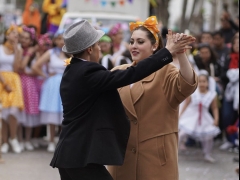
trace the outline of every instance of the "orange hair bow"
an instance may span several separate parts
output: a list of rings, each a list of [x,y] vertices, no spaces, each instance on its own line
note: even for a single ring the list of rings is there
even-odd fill
[[[131,22],[133,23],[130,23],[130,28],[131,32],[133,31],[138,27],[143,26],[149,30],[154,36],[157,42],[158,45],[159,43],[159,38],[158,34],[160,31],[158,28],[158,23],[157,18],[156,16],[152,16],[148,18],[147,18],[145,22],[142,22],[138,21],[135,23]]]
[[[7,31],[6,30],[6,35],[9,35],[12,31],[17,30],[20,34],[22,32],[22,28],[15,25],[11,25]]]

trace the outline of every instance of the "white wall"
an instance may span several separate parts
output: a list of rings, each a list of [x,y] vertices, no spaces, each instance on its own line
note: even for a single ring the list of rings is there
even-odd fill
[[[141,19],[144,20],[148,17],[149,11],[149,0],[133,0],[133,3],[125,2],[125,4],[126,5],[122,6],[118,4],[114,7],[113,8],[109,2],[111,2],[111,0],[106,0],[108,1],[108,5],[104,7],[101,5],[101,1],[99,0],[95,0],[99,2],[96,4],[94,4],[92,0],[89,1],[91,2],[87,2],[84,0],[69,0],[68,9],[68,11],[75,12],[83,12],[90,11],[97,12],[103,12],[120,13],[129,15],[133,15],[137,16]]]
[[[10,1],[11,3],[10,4],[6,4],[6,0],[0,0],[0,13],[3,13],[9,11],[7,12],[12,11],[13,13],[16,8],[16,0],[12,0]]]

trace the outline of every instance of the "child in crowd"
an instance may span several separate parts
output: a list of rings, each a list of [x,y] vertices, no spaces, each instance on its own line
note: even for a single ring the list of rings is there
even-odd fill
[[[214,163],[215,159],[211,155],[213,147],[214,142],[214,138],[220,133],[220,129],[218,127],[219,119],[219,115],[217,99],[217,92],[209,90],[209,75],[207,71],[201,70],[199,73],[199,86],[197,91],[190,97],[186,101],[180,115],[180,126],[179,143],[180,150],[186,150],[184,145],[186,137],[190,136],[196,140],[198,140],[202,142],[203,149],[205,157],[204,159],[209,162]],[[209,111],[210,106],[213,114],[213,118]]]
[[[101,63],[106,69],[110,70],[114,67],[111,59],[112,57],[113,52],[112,47],[112,40],[109,36],[105,35],[100,39],[99,43],[101,50],[100,59],[101,57],[100,61],[100,65]]]

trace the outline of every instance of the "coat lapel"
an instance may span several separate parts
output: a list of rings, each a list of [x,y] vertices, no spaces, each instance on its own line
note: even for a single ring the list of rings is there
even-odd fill
[[[140,81],[136,83],[135,83],[131,89],[130,92],[131,90],[131,94],[133,105],[135,105],[140,98],[141,98],[144,93],[144,90],[143,85],[141,81]]]
[[[140,100],[143,95],[145,90],[144,89],[144,83],[151,82],[154,78],[156,73],[155,73],[151,74],[151,75],[136,83],[134,85],[131,90],[131,94],[133,103],[134,105]]]
[[[126,86],[124,87],[119,89],[119,93],[121,97],[122,102],[124,105],[124,106],[131,115],[132,113],[132,117],[133,115],[137,120],[137,117],[135,109],[133,105],[131,94],[130,90],[130,86]]]

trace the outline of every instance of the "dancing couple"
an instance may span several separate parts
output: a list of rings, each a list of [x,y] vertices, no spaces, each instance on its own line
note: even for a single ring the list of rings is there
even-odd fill
[[[99,64],[99,49],[98,41],[104,35],[103,31],[94,29],[85,19],[70,26],[63,35],[65,43],[63,50],[66,54],[71,54],[72,58],[64,73],[61,84],[60,89],[64,112],[64,120],[62,124],[62,131],[51,165],[58,168],[62,180],[156,180],[178,180],[178,114],[179,104],[195,91],[197,87],[197,78],[184,52],[192,47],[188,45],[195,41],[193,37],[182,34],[175,34],[169,29],[167,43],[164,48],[157,26],[157,19],[153,16],[142,22],[131,23],[130,28],[132,32],[129,48],[134,62],[130,65],[124,65],[109,71]],[[174,53],[179,58],[180,70],[171,64]]]

